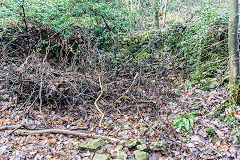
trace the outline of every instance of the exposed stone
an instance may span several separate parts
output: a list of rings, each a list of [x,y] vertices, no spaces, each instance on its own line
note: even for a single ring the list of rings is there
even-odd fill
[[[131,148],[137,145],[137,140],[135,139],[131,139],[129,140],[123,145],[129,148]]]
[[[127,158],[127,154],[123,151],[119,151],[117,154],[116,160],[117,159],[126,160]]]
[[[127,130],[122,131],[118,132],[118,136],[122,138],[124,140],[128,140],[130,137],[129,131]]]
[[[95,150],[100,149],[104,144],[105,146],[105,141],[102,139],[90,139],[86,144],[84,143],[80,143],[82,144],[78,145],[78,149],[81,150],[89,150],[87,149],[91,150]]]
[[[110,154],[95,154],[94,158],[92,159],[95,160],[107,160],[111,157]]]
[[[211,81],[211,84],[208,86],[212,89],[217,87],[219,83],[217,79],[218,78],[213,78],[209,81]]]
[[[167,147],[167,144],[165,140],[162,140],[158,142],[152,142],[150,146],[150,150],[157,151],[161,151],[165,152]]]
[[[118,145],[117,144],[116,149],[120,151],[121,149],[122,151],[123,147],[122,145]]]
[[[144,141],[142,139],[138,139],[137,142],[139,144],[144,144]]]
[[[148,160],[149,156],[147,152],[142,151],[138,150],[134,151],[134,152],[136,160]]]
[[[127,159],[127,155],[125,151],[121,150],[123,149],[123,146],[121,145],[117,145],[114,149],[110,151],[112,157],[116,160],[123,160]]]
[[[137,149],[142,151],[146,151],[148,149],[146,144],[140,144],[142,145],[137,145]]]

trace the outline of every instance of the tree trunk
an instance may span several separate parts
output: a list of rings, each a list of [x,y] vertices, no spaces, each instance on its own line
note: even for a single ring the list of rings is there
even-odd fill
[[[168,0],[165,0],[164,8],[165,8],[163,20],[163,26],[165,26],[166,20],[167,8],[168,4]]]
[[[239,12],[239,8],[238,3],[239,5],[239,0],[230,0],[230,12],[229,16],[230,16],[229,20],[228,33],[228,41],[229,59],[229,63],[230,79],[230,83],[229,100],[236,103],[239,103],[238,97],[239,93],[239,85],[238,81],[239,77],[239,49],[238,32]]]
[[[155,28],[158,29],[159,27],[159,18],[158,5],[157,0],[155,0],[153,1],[154,5],[153,3],[154,7],[154,20]]]

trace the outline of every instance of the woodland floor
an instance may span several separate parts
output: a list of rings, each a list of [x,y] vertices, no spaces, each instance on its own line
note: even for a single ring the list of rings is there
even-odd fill
[[[108,145],[102,146],[99,150],[93,151],[81,151],[75,147],[92,137],[80,137],[71,135],[57,134],[25,135],[18,135],[18,128],[15,132],[12,129],[0,131],[0,159],[12,159],[16,160],[21,159],[85,159],[83,160],[92,159],[98,153],[108,153],[112,155],[110,159],[114,159],[114,153],[117,145],[123,145],[123,151],[126,153],[129,160],[135,160],[134,153],[135,148],[130,149],[124,146],[124,143],[130,139],[142,139],[147,146],[152,142],[157,142],[164,139],[167,143],[167,153],[163,154],[162,152],[148,150],[149,158],[152,160],[165,159],[240,159],[239,130],[239,125],[235,124],[231,119],[240,120],[239,107],[234,112],[230,109],[226,109],[216,116],[219,107],[227,101],[228,96],[226,88],[220,85],[207,91],[200,90],[200,85],[189,89],[184,82],[178,84],[177,87],[171,88],[172,92],[178,93],[178,95],[174,100],[169,98],[160,108],[151,108],[151,106],[145,107],[144,104],[140,106],[125,106],[119,110],[115,109],[109,111],[105,113],[102,125],[103,126],[99,127],[100,116],[93,104],[87,108],[86,112],[83,117],[82,111],[74,108],[57,109],[53,109],[49,106],[42,106],[42,114],[39,110],[39,102],[36,102],[26,115],[24,108],[20,109],[22,104],[16,104],[16,98],[10,89],[5,87],[3,79],[9,72],[6,66],[0,69],[1,82],[0,89],[0,97],[1,101],[0,106],[0,127],[25,124],[28,128],[35,129],[41,129],[46,128],[42,119],[44,118],[47,124],[47,128],[72,130],[84,133],[114,137],[120,140],[120,142],[106,141]],[[173,121],[184,111],[190,112],[194,111],[197,112],[193,129],[191,134],[173,128]],[[166,112],[156,112],[162,108]],[[155,102],[159,99],[151,99]],[[224,121],[219,118],[225,117]],[[227,120],[226,121],[226,117],[231,117]]]

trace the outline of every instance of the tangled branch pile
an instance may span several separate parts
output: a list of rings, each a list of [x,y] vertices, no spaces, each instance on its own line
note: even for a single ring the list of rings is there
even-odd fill
[[[25,59],[24,63],[20,62],[5,66],[3,72],[7,74],[2,75],[2,83],[8,90],[12,89],[17,97],[18,104],[21,104],[21,110],[23,107],[26,114],[32,106],[49,106],[53,109],[68,108],[80,110],[83,116],[87,108],[92,106],[100,93],[101,89],[98,80],[99,74],[102,78],[103,84],[103,94],[98,102],[101,109],[106,112],[110,111],[113,109],[122,110],[127,109],[132,106],[142,107],[145,108],[149,106],[156,109],[166,102],[170,95],[174,95],[171,90],[170,83],[171,80],[166,76],[171,72],[162,66],[162,70],[160,66],[154,71],[150,68],[154,66],[154,64],[143,63],[135,67],[128,67],[120,66],[121,70],[117,71],[108,66],[106,62],[102,66],[103,72],[95,70],[90,70],[84,73],[66,69],[60,69],[54,65],[35,55],[33,53]],[[136,73],[139,73],[136,82],[132,83]],[[130,90],[126,95],[124,94],[129,88]],[[159,77],[157,82],[155,77]],[[103,61],[107,58],[102,57]],[[133,87],[129,87],[133,83]]]

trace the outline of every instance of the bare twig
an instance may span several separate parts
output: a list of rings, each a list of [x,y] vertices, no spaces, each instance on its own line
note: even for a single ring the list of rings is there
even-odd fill
[[[43,77],[44,71],[41,75],[41,80],[40,85],[39,96],[38,96],[40,101],[39,108],[40,113],[42,117],[42,119],[44,123],[45,126],[47,126],[47,125],[42,112],[42,96],[41,98],[42,91],[43,81]]]
[[[125,96],[130,90],[133,86],[135,82],[138,75],[138,73],[137,73],[134,78],[132,83],[128,89],[113,103],[113,104],[114,109],[116,105],[121,99],[121,98],[125,97]]]
[[[39,108],[40,114],[41,114],[44,125],[47,126],[47,124],[44,118],[44,116],[42,112],[42,94],[43,80],[43,76],[44,72],[42,72],[41,76],[40,87],[39,92],[39,96],[38,96],[40,101]],[[45,65],[45,61],[49,52],[48,47],[49,49],[50,43],[49,41],[49,45],[46,50],[46,54],[43,60],[43,64]],[[45,71],[45,67],[46,68],[45,66],[43,71]]]
[[[2,53],[4,61],[5,60],[6,61],[7,60],[7,56],[5,52],[7,48],[7,46],[17,39],[20,35],[14,35],[11,41],[10,41],[5,45],[3,45]]]
[[[97,104],[98,101],[101,97],[103,93],[103,88],[101,80],[101,76],[99,76],[99,84],[101,89],[101,93],[100,94],[95,101],[94,104],[96,108],[101,115],[101,118],[99,123],[99,127],[101,127],[102,121],[104,117],[104,114],[100,109]]]

